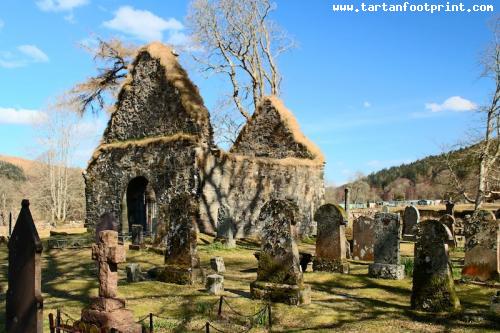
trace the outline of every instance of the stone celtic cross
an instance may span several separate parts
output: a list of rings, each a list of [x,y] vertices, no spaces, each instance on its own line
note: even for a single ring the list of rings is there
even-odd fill
[[[118,245],[118,233],[115,231],[106,230],[99,233],[99,243],[92,246],[92,259],[97,261],[99,266],[98,270],[99,286],[99,297],[114,298],[117,296],[117,282],[118,280],[117,265],[119,263],[125,262],[125,250],[122,245]]]

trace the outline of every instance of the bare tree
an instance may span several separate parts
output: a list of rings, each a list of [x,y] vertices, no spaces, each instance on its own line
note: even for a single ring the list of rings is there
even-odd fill
[[[110,106],[115,99],[117,91],[128,72],[128,66],[137,49],[136,45],[130,44],[126,44],[116,38],[106,41],[98,37],[96,39],[97,45],[81,44],[81,46],[92,55],[97,68],[97,75],[89,77],[83,82],[77,84],[67,92],[59,106],[63,108],[71,108],[81,115],[88,111],[96,113]]]
[[[495,86],[489,103],[480,109],[484,122],[480,130],[483,133],[477,137],[470,140],[468,144],[472,146],[470,150],[472,156],[465,156],[452,152],[445,155],[445,162],[450,173],[450,178],[457,192],[468,202],[474,204],[476,210],[481,207],[486,198],[491,195],[492,186],[494,181],[498,186],[498,170],[497,166],[500,154],[500,63],[500,16],[493,23],[493,27],[494,37],[492,45],[486,51],[481,62],[484,68],[482,76],[493,80]],[[477,162],[478,169],[475,173],[476,177],[474,193],[472,195],[467,192],[470,187],[466,185],[458,169],[457,155],[458,159],[471,158]]]
[[[77,117],[73,112],[55,109],[48,112],[48,117],[37,125],[40,143],[46,151],[39,157],[40,165],[40,181],[39,183],[40,201],[45,201],[45,205],[50,211],[50,220],[54,223],[60,223],[66,221],[68,213],[69,202],[70,172],[70,161],[76,145],[74,134],[77,133]]]
[[[192,0],[188,17],[188,23],[192,32],[193,41],[199,45],[204,52],[201,56],[195,56],[195,60],[201,64],[203,72],[225,75],[230,81],[232,88],[232,92],[229,97],[241,115],[248,120],[263,96],[270,94],[279,95],[280,91],[281,77],[276,60],[280,55],[294,46],[293,40],[288,37],[287,33],[283,30],[268,17],[274,9],[274,5],[268,0]]]

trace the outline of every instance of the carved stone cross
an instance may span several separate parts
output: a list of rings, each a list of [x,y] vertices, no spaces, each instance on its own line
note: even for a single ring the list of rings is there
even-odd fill
[[[92,259],[97,261],[99,266],[99,271],[98,275],[99,281],[99,297],[114,298],[117,296],[117,282],[118,280],[117,265],[119,263],[125,262],[126,258],[125,254],[125,250],[122,245],[118,245],[118,233],[115,231],[106,230],[99,233],[99,244],[92,244]]]

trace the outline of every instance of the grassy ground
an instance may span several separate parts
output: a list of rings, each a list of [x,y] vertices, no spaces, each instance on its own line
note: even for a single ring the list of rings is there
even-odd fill
[[[279,304],[273,305],[273,332],[327,332],[338,331],[361,332],[494,332],[500,329],[500,318],[493,318],[488,312],[490,298],[494,293],[494,289],[470,284],[457,284],[457,290],[463,306],[462,312],[450,315],[426,314],[412,311],[409,306],[411,291],[411,279],[396,281],[371,279],[367,275],[368,263],[351,263],[352,275],[324,273],[305,273],[305,281],[312,286],[312,305],[296,307]],[[161,315],[164,319],[155,319],[155,332],[188,332],[200,329],[207,320],[227,332],[240,332],[247,326],[249,322],[232,313],[224,304],[223,311],[226,319],[220,320],[215,317],[217,297],[206,294],[201,286],[181,286],[151,281],[128,284],[125,279],[124,265],[120,265],[119,294],[127,300],[127,307],[132,310],[137,320],[151,312]],[[73,318],[78,318],[81,310],[88,302],[89,297],[97,294],[96,268],[90,257],[90,249],[69,250],[51,250],[43,253],[42,287],[44,295],[44,312],[46,331],[48,314],[58,308]],[[210,258],[214,256],[224,256],[227,271],[225,275],[225,288],[228,301],[236,311],[246,314],[254,313],[263,306],[263,302],[250,300],[249,283],[255,279],[257,262],[252,253],[258,249],[255,244],[241,243],[237,249],[227,250],[211,243],[211,238],[204,236],[200,239],[199,251],[203,266],[208,268]],[[144,270],[162,263],[163,256],[144,251],[127,251],[127,262],[139,262]],[[6,263],[7,253],[5,246],[0,247],[0,283],[5,289],[7,267]],[[5,311],[5,293],[0,293],[0,332],[4,331]],[[403,243],[402,256],[412,256],[413,244]],[[266,332],[265,327],[257,324],[251,332]],[[301,250],[312,250],[315,246],[311,244],[301,244]],[[453,259],[460,259],[464,253],[456,252]]]

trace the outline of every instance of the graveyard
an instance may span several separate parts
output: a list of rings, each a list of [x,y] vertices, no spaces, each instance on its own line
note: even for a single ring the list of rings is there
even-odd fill
[[[312,303],[306,307],[292,307],[282,304],[273,304],[273,329],[278,332],[381,331],[390,330],[396,332],[420,331],[425,332],[493,332],[498,330],[498,324],[488,314],[493,288],[467,283],[458,283],[456,289],[464,310],[453,314],[430,314],[410,310],[410,301],[412,281],[409,277],[399,281],[374,279],[368,276],[368,262],[352,261],[350,265],[350,274],[315,272],[305,272],[304,281],[311,286]],[[194,332],[209,320],[227,332],[243,331],[249,324],[247,319],[234,314],[229,308],[222,308],[229,320],[217,320],[218,297],[208,295],[202,286],[181,286],[152,281],[126,283],[125,264],[119,264],[119,296],[127,298],[127,307],[133,310],[136,321],[152,312],[167,319],[155,319],[155,332]],[[91,248],[72,250],[51,250],[43,253],[42,287],[44,299],[44,331],[48,331],[48,313],[55,312],[58,308],[68,315],[65,319],[79,318],[81,310],[87,305],[89,297],[97,295],[98,283],[96,277],[96,269],[91,258]],[[212,237],[201,235],[198,245],[202,266],[209,267],[210,257],[223,256],[226,269],[224,286],[228,301],[235,310],[246,315],[254,314],[264,303],[250,299],[250,283],[255,279],[257,262],[253,253],[260,248],[256,244],[239,242],[236,249],[224,249],[220,244],[214,243]],[[126,261],[139,263],[144,270],[162,264],[164,256],[146,251],[128,251]],[[413,244],[402,243],[402,262],[413,255]],[[1,294],[0,317],[3,323],[5,313],[5,294]],[[450,253],[455,264],[464,255],[462,251]],[[308,242],[300,244],[300,250],[311,250],[315,247]],[[251,332],[266,332],[265,324],[257,325]],[[5,266],[3,266],[0,284],[5,287],[6,281]],[[0,258],[4,263],[8,254],[2,245]],[[454,276],[459,277],[461,268],[457,265],[454,269]]]
[[[116,30],[124,34],[109,38],[94,36],[80,42],[94,61],[96,74],[70,88],[44,110],[0,108],[0,124],[39,126],[38,148],[48,147],[35,161],[0,155],[0,333],[112,333],[223,332],[500,332],[500,75],[500,17],[496,21],[494,42],[485,76],[495,80],[496,90],[482,106],[455,95],[440,103],[423,103],[426,113],[411,112],[411,125],[384,130],[383,125],[404,122],[392,114],[369,123],[377,140],[354,131],[342,138],[330,132],[344,126],[359,126],[351,105],[341,121],[327,122],[319,116],[331,102],[281,92],[282,77],[275,59],[296,44],[272,19],[277,6],[268,0],[191,0],[184,23],[125,5],[113,12],[99,5],[99,15],[115,15],[96,28]],[[478,111],[483,117],[474,118],[483,133],[436,156],[407,140],[419,119],[434,119],[442,112]],[[16,50],[32,60],[12,62],[16,54],[0,50],[0,70],[49,63],[49,57],[33,45],[19,45]],[[96,6],[88,1],[42,1],[35,1],[41,12],[66,13],[63,20],[73,25],[79,24],[74,15],[78,6]],[[323,74],[288,81],[312,90],[334,87],[331,83],[311,84]],[[456,141],[469,135],[464,131],[431,129],[427,131],[442,135],[457,134]],[[99,138],[86,150],[71,141],[88,140],[91,132]],[[369,176],[348,169],[346,162],[368,166]],[[361,161],[373,152],[390,151],[384,160]],[[342,139],[343,153],[334,156],[330,147]],[[312,112],[321,104],[313,125],[307,113]],[[367,113],[373,104],[366,99],[361,105]],[[351,93],[335,87],[337,98]],[[76,161],[78,156],[90,157],[85,164]],[[226,81],[212,78],[210,74],[223,75]],[[403,141],[399,152],[391,150]],[[385,143],[378,139],[391,134]],[[226,95],[217,102],[215,95]]]

